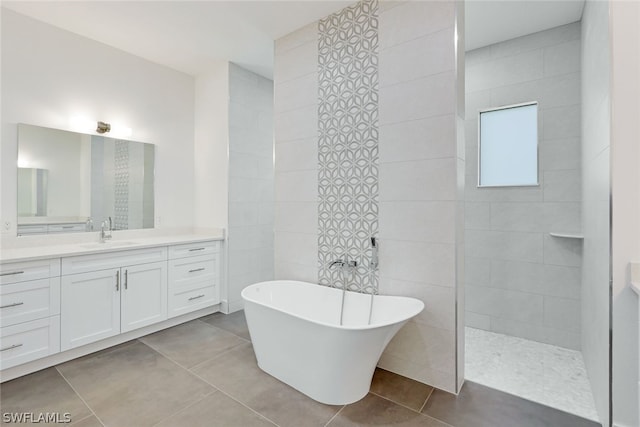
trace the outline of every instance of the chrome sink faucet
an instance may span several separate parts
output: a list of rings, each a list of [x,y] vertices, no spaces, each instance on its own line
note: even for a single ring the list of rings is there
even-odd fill
[[[102,222],[101,227],[100,238],[100,242],[103,243],[112,238],[111,229],[111,220],[109,217],[109,221],[106,220]]]

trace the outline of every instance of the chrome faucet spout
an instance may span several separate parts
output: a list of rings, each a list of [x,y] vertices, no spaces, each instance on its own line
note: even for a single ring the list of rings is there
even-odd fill
[[[342,259],[338,259],[338,260],[331,262],[328,267],[330,269],[334,267],[335,266],[337,266],[341,268],[345,266],[346,266],[346,264]]]
[[[112,236],[110,226],[110,222],[106,221],[103,221],[101,225],[100,240],[101,244],[107,242],[105,241],[112,238]]]

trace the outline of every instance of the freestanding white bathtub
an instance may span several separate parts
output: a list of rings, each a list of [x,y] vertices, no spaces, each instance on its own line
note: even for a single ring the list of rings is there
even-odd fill
[[[414,298],[391,296],[374,296],[352,292],[344,292],[338,289],[297,281],[268,281],[249,286],[242,291],[248,326],[259,368],[317,401],[327,404],[348,404],[359,400],[367,394],[377,362],[388,343],[405,322],[422,311],[424,303]]]

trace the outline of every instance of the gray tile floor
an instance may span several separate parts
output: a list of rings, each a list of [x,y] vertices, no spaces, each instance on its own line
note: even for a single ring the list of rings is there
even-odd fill
[[[2,384],[0,388],[1,413],[33,412],[70,412],[73,426],[81,427],[106,426],[181,426],[189,427],[206,426],[240,427],[263,426],[337,426],[516,427],[593,427],[597,424],[563,412],[469,382],[458,397],[383,370],[376,371],[370,392],[364,399],[351,405],[333,406],[320,404],[264,373],[256,365],[243,312],[225,315],[218,313],[190,322]]]

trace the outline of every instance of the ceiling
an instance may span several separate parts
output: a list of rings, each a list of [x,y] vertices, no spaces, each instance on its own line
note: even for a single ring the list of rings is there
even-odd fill
[[[514,38],[548,29],[581,20],[585,0],[479,0],[467,0],[465,4],[465,50],[471,50]]]
[[[191,75],[203,73],[220,60],[229,60],[266,77],[273,78],[273,41],[299,28],[353,3],[352,1],[314,0],[280,1],[219,1],[211,0],[189,1],[57,1],[2,1],[2,6],[28,16]],[[584,0],[545,1],[541,0],[471,0],[466,2],[466,46],[468,50],[568,23],[580,20]]]

